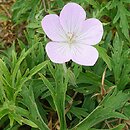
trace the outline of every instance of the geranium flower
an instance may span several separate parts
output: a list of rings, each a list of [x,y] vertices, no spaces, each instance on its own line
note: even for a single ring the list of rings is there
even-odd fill
[[[61,11],[59,16],[55,14],[50,14],[45,16],[42,21],[42,27],[47,36],[52,40],[51,42],[47,43],[46,48],[45,47],[48,56],[52,62],[57,63],[63,63],[67,62],[71,60],[78,64],[87,66],[91,66],[95,64],[98,58],[98,51],[91,45],[94,45],[100,42],[103,34],[103,28],[102,24],[98,19],[94,18],[90,18],[86,20],[86,13],[83,8],[79,5],[75,3],[69,3],[65,5]]]

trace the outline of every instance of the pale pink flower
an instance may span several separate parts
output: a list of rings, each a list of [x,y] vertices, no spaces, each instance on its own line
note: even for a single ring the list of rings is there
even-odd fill
[[[94,45],[100,42],[103,34],[103,28],[102,24],[98,19],[94,18],[90,18],[86,20],[86,13],[83,8],[79,5],[75,3],[69,3],[63,7],[59,16],[55,14],[50,14],[45,16],[42,21],[42,27],[47,36],[52,40],[51,42],[47,43],[46,48],[45,47],[48,56],[51,60],[52,62],[57,63],[63,63],[67,62],[71,60],[78,64],[87,66],[91,66],[95,64],[98,58],[98,51],[91,45]]]

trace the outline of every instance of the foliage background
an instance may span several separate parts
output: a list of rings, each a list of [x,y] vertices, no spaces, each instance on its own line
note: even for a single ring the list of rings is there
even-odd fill
[[[44,33],[41,27],[41,20],[46,14],[53,13],[59,14],[63,6],[71,0],[12,0],[4,1],[0,1],[0,78],[0,129],[5,130],[23,130],[21,129],[33,130],[38,129],[43,130],[49,129],[56,130],[60,127],[65,126],[62,130],[67,126],[68,129],[87,130],[89,129],[94,130],[99,129],[126,130],[130,130],[130,102],[129,104],[130,96],[129,94],[130,90],[130,36],[129,38],[130,30],[130,0],[73,0],[70,2],[75,2],[81,5],[85,9],[88,18],[95,17],[101,20],[104,26],[104,35],[102,41],[95,47],[99,50],[100,57],[94,67],[84,67],[71,62],[67,63],[68,72],[67,76],[64,75],[62,66],[53,63],[49,61],[44,49],[46,44],[49,40]],[[63,116],[64,112],[66,115],[66,125]],[[64,98],[65,94],[65,101],[63,104]],[[64,120],[59,120],[59,118]]]

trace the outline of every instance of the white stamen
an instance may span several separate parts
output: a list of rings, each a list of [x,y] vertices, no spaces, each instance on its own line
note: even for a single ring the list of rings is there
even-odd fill
[[[70,43],[70,44],[74,42],[75,41],[75,37],[74,33],[68,32],[67,35],[68,43]]]

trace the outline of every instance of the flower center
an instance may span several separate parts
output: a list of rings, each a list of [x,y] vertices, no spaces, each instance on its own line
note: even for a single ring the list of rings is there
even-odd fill
[[[69,42],[70,44],[74,42],[75,40],[75,38],[74,33],[68,32],[67,35],[68,44]]]

